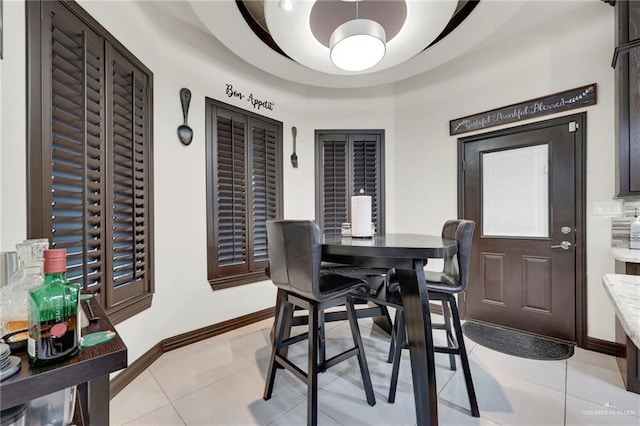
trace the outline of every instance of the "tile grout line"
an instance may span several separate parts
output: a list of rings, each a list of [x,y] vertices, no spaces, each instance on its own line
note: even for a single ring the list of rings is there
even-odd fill
[[[295,409],[301,404],[306,404],[306,401],[302,400],[299,404],[295,405],[291,408],[275,418],[268,423],[267,424],[266,426],[272,425],[275,422],[282,418]]]
[[[150,371],[148,367],[145,371],[149,373],[151,377],[167,400],[169,405],[174,411],[178,416],[182,422],[183,426],[187,424],[173,404],[169,397],[166,393],[151,371]],[[128,425],[134,422],[139,419],[148,415],[167,406],[167,404],[165,404],[148,412],[141,414],[126,422],[121,425],[124,426]]]
[[[206,387],[218,382],[226,379],[236,374],[244,371],[255,366],[259,368],[257,364],[248,359],[240,353],[234,351],[230,345],[225,345],[235,354],[239,356],[243,359],[248,362],[248,365],[238,370],[233,372],[228,375],[221,377],[215,380],[189,392],[175,399],[176,402],[187,397],[206,388]],[[147,368],[147,370],[163,393],[169,402],[172,408],[180,418],[185,425],[187,424],[177,408],[175,407],[174,403],[160,384],[150,369],[151,368]],[[219,341],[217,343],[224,344],[226,343]],[[146,415],[150,413],[144,414]]]
[[[170,399],[165,390],[158,381],[155,376],[148,367],[147,371],[148,370],[153,379],[161,390],[169,402],[169,404],[174,411],[178,416],[184,425],[188,424],[187,423],[178,410],[174,405],[172,400]]]
[[[568,359],[566,359],[565,362],[565,366],[564,370],[565,370],[564,391],[564,415],[563,422],[564,426],[568,425],[567,424],[567,405],[568,377]]]

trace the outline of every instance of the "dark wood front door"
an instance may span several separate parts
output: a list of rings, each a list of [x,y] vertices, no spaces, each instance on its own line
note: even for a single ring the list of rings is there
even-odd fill
[[[462,217],[476,221],[471,262],[470,282],[465,297],[465,313],[468,318],[573,342],[577,338],[576,327],[577,300],[576,283],[576,243],[582,239],[577,221],[580,192],[575,189],[581,187],[581,168],[579,158],[582,153],[582,137],[576,138],[577,128],[584,125],[584,115],[575,115],[568,118],[556,119],[460,140],[460,153],[463,157],[462,188]]]

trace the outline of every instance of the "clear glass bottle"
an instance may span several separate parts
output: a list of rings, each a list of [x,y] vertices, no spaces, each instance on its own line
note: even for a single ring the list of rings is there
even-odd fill
[[[80,286],[75,283],[69,283],[66,278],[66,249],[52,249],[44,251],[44,284],[29,291],[29,335],[27,345],[30,365],[41,365],[60,360],[76,354],[79,348],[78,327],[80,326],[79,315]]]
[[[0,293],[0,297],[2,300],[2,312],[0,312],[0,322],[2,326],[2,336],[10,334],[11,341],[18,341],[26,339],[27,332],[16,334],[12,334],[28,328],[28,291],[43,284],[42,265],[37,263],[31,264],[27,263],[20,269],[21,275],[12,285],[6,287]]]
[[[42,284],[43,280],[42,270],[43,262],[43,251],[48,249],[48,239],[37,239],[29,240],[16,244],[16,256],[18,268],[12,276],[12,281],[0,289],[0,324],[2,328],[2,336],[22,330],[26,330],[28,326],[28,291]],[[10,336],[11,341],[27,340],[26,332]]]

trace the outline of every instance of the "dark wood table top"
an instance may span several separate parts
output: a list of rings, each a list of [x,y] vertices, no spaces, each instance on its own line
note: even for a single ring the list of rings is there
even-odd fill
[[[323,239],[322,254],[323,260],[334,261],[338,262],[347,256],[352,263],[364,266],[391,267],[404,267],[405,262],[407,268],[412,268],[411,259],[418,259],[443,258],[457,253],[457,242],[452,239],[444,239],[440,236],[404,233],[387,233],[382,235],[377,235],[371,238],[360,238],[342,237],[338,235],[325,235]]]
[[[37,368],[29,366],[26,350],[10,354],[21,358],[21,367],[18,373],[0,382],[0,391],[2,407],[8,408],[71,386],[80,384],[121,369],[127,367],[127,348],[118,334],[114,338],[104,343],[89,347],[82,347],[77,355],[57,363]],[[100,317],[98,321],[82,329],[82,335],[99,331],[116,330],[95,298],[91,298],[90,301],[93,312]],[[85,301],[80,304],[85,308]],[[85,309],[85,313],[89,316]]]

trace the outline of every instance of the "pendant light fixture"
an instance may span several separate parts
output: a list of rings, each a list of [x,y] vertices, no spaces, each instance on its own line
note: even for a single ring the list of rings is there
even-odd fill
[[[330,38],[330,57],[333,64],[337,67],[346,71],[361,71],[372,67],[382,60],[386,51],[386,36],[384,28],[377,22],[369,19],[359,19],[359,12],[358,8],[359,0],[356,0],[356,19],[348,21],[337,27],[332,34]]]

